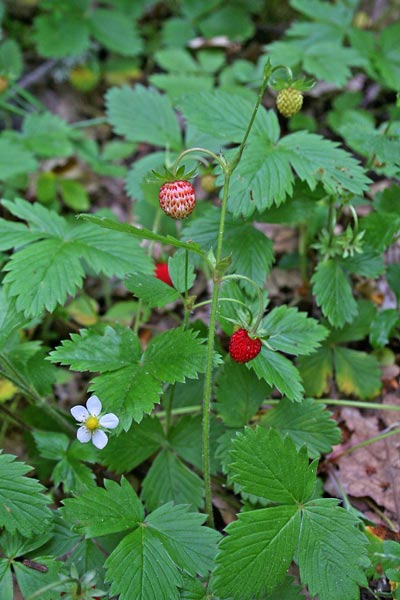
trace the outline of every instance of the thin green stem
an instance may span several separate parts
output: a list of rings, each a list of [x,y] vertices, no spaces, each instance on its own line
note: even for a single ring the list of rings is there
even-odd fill
[[[10,112],[17,115],[22,117],[26,117],[27,113],[27,111],[26,111],[8,103],[4,101],[0,100],[0,108],[8,112]]]
[[[41,111],[45,111],[46,107],[32,94],[25,89],[18,85],[15,85],[14,88],[19,96],[23,98],[28,104],[34,106],[37,110]]]
[[[215,339],[216,319],[221,281],[215,272],[214,279],[208,337],[204,393],[202,432],[203,444],[203,468],[205,488],[205,509],[208,516],[208,525],[214,528],[214,522],[212,506],[211,474],[210,459],[210,422],[211,410],[212,388],[213,355]],[[225,219],[230,179],[230,174],[226,172],[224,185],[217,247],[216,260],[217,270],[222,253],[222,240],[224,232]]]
[[[200,152],[206,154],[214,159],[220,165],[222,170],[225,172],[227,166],[225,161],[223,157],[218,155],[210,150],[200,147],[192,147],[181,152],[175,161],[172,168],[172,172],[175,173],[181,160],[186,156],[192,153]]]
[[[184,329],[187,329],[188,324],[189,320],[189,314],[188,301],[189,297],[188,292],[188,275],[189,259],[189,255],[188,250],[185,250],[185,279],[184,302],[184,320],[183,325]]]
[[[165,417],[165,422],[166,434],[168,435],[169,432],[171,427],[171,423],[173,399],[175,390],[175,383],[170,386],[169,393],[164,395]]]
[[[223,281],[230,280],[241,280],[245,281],[249,283],[253,286],[257,293],[259,304],[259,308],[257,317],[251,329],[250,334],[255,334],[262,319],[264,314],[264,297],[262,291],[259,287],[253,280],[246,276],[239,274],[231,274],[223,277],[222,279]]]
[[[79,121],[70,125],[70,127],[76,129],[89,127],[106,124],[108,123],[108,121],[106,117],[98,117],[96,118],[95,118]]]
[[[175,409],[171,409],[171,414],[172,416],[176,416],[201,412],[202,408],[202,405],[192,405],[194,406],[183,407]],[[159,418],[167,418],[167,411],[165,410],[163,411],[159,411],[153,414]]]
[[[67,583],[75,582],[80,589],[80,581],[75,578],[71,577],[69,578],[63,578],[62,581],[56,581],[49,584],[41,588],[29,596],[26,600],[33,600],[44,596],[42,595],[51,590],[58,589],[62,584],[63,586]]]
[[[331,197],[329,200],[328,221],[329,243],[329,248],[331,248],[333,243],[334,237],[334,229],[336,222],[335,199]]]
[[[400,405],[384,404],[370,402],[356,401],[341,399],[341,400],[326,398],[319,398],[317,399],[313,399],[315,403],[324,404],[330,406],[346,406],[365,409],[376,410],[385,410],[397,412],[400,411]],[[269,399],[264,402],[267,404],[274,405],[279,404],[280,400]]]

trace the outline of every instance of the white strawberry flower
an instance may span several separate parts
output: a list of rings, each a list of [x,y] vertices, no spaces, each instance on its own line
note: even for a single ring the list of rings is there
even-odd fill
[[[109,441],[104,429],[115,429],[119,423],[118,417],[112,413],[101,415],[102,406],[101,402],[97,396],[91,396],[88,400],[85,406],[79,405],[72,408],[70,412],[80,426],[77,432],[77,439],[82,443],[86,443],[90,441],[99,449],[103,449]]]

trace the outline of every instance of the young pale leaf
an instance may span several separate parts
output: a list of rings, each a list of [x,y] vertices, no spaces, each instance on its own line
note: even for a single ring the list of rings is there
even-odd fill
[[[279,404],[264,415],[260,423],[264,427],[272,427],[278,431],[282,435],[288,434],[293,440],[298,448],[305,445],[311,458],[319,457],[320,454],[332,451],[332,445],[339,444],[341,437],[341,433],[335,422],[331,417],[332,413],[328,412],[324,405],[316,403],[313,399],[309,398],[299,403],[294,403],[282,398]]]
[[[331,499],[320,499],[311,501],[306,505],[303,514],[302,525],[296,559],[300,568],[301,581],[307,584],[311,595],[318,595],[319,600],[358,600],[360,596],[359,586],[366,586],[367,582],[363,568],[368,562],[366,548],[368,541],[366,537],[357,527],[358,522],[352,513],[337,506],[337,500]]]
[[[272,390],[270,386],[262,379],[258,379],[255,373],[244,366],[229,360],[225,364],[216,382],[217,386],[216,395],[217,401],[215,408],[223,420],[225,425],[229,427],[241,427],[247,424],[257,411],[264,399],[270,395]]]
[[[122,532],[137,527],[144,517],[144,509],[131,485],[126,479],[122,477],[120,485],[111,480],[104,480],[105,488],[92,489],[85,494],[77,498],[68,498],[64,500],[64,506],[61,510],[63,517],[74,524],[76,528],[88,538],[107,535],[113,533]]]
[[[320,306],[324,314],[328,319],[330,323],[336,327],[342,327],[347,322],[351,322],[357,314],[357,305],[352,294],[350,282],[339,261],[331,259],[321,262],[318,266],[311,280],[313,284],[313,291],[316,297],[317,304]]]
[[[153,276],[151,277],[139,273],[135,273],[128,278],[125,282],[127,289],[144,302],[148,307],[162,307],[169,303],[176,301],[180,296],[179,292],[169,285]]]
[[[253,369],[259,379],[264,379],[269,385],[274,386],[285,396],[294,401],[300,401],[304,392],[299,373],[295,366],[285,357],[277,352],[272,351],[263,346],[262,347],[260,354],[254,359],[249,362],[246,366]]]
[[[117,596],[122,600],[176,600],[180,599],[177,587],[181,587],[183,582],[180,572],[154,531],[148,527],[141,526],[125,537],[107,559],[105,563],[106,570],[106,579],[111,585],[110,593]]]
[[[203,506],[203,481],[193,472],[173,453],[167,450],[163,450],[154,461],[143,482],[142,489],[142,498],[148,511],[150,511],[170,501],[187,504],[194,510]]]
[[[102,463],[117,473],[129,472],[158,451],[165,441],[165,437],[161,423],[158,418],[145,417],[140,424],[133,423],[128,432],[121,433],[118,437],[114,437],[110,439],[106,447],[101,454]]]
[[[147,517],[145,521],[148,527],[153,529],[176,564],[180,566],[184,571],[192,575],[198,574],[204,577],[213,567],[217,548],[216,544],[222,536],[216,531],[202,526],[206,519],[205,514],[190,513],[187,506],[175,505],[169,503],[159,508]]]
[[[316,465],[313,463],[309,465],[307,451],[304,446],[298,451],[290,435],[283,438],[273,429],[266,430],[259,427],[255,430],[246,428],[244,433],[237,436],[230,454],[231,462],[229,469],[232,479],[242,487],[245,492],[265,498],[273,502],[289,504],[295,504],[303,502],[309,498],[315,486],[315,479]]]
[[[334,350],[334,362],[338,387],[345,395],[355,395],[362,399],[372,398],[378,394],[381,388],[381,370],[377,358],[371,354],[347,348],[337,347]]]
[[[134,90],[128,87],[112,88],[106,95],[107,112],[109,121],[116,133],[125,136],[128,140],[138,142],[146,142],[157,146],[166,147],[173,150],[180,150],[182,146],[180,128],[171,104],[168,98],[151,89],[147,89],[141,85],[136,85]]]
[[[285,304],[272,310],[262,321],[260,335],[266,337],[268,345],[271,349],[295,355],[306,355],[310,354],[319,346],[321,341],[327,337],[328,331],[315,320],[308,317],[306,313],[302,312],[298,312],[297,308],[288,308]]]
[[[213,575],[212,586],[217,596],[234,600],[251,600],[265,597],[267,593],[272,591],[284,578],[297,546],[297,542],[301,527],[301,517],[296,505],[290,506],[279,506],[238,514],[238,520],[227,526],[226,531],[229,535],[222,540],[216,561],[217,565]]]
[[[331,348],[327,345],[324,345],[309,357],[300,357],[298,361],[298,366],[303,382],[306,394],[307,394],[313,397],[320,397],[329,389],[329,380],[333,375],[333,357]]]
[[[34,479],[24,476],[32,468],[22,462],[15,462],[15,456],[7,454],[0,454],[0,526],[5,528],[11,533],[17,531],[26,536],[36,534],[49,527],[49,522],[53,516],[47,506],[50,501],[42,492],[45,488]]]

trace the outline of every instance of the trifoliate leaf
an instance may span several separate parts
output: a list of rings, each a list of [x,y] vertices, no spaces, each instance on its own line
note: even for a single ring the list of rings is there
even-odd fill
[[[76,529],[89,538],[125,531],[135,527],[144,517],[143,507],[131,485],[126,479],[122,477],[120,485],[111,480],[104,480],[105,489],[98,487],[77,498],[65,499],[64,506],[61,510],[63,517],[75,524]]]
[[[216,395],[217,401],[215,408],[225,425],[229,427],[241,427],[247,424],[255,414],[263,401],[271,394],[271,388],[263,379],[258,379],[255,373],[244,366],[229,360],[225,364],[223,370],[218,377],[216,381]]]
[[[305,393],[313,397],[320,397],[329,389],[329,380],[333,375],[333,358],[331,349],[328,345],[324,345],[309,357],[300,357],[298,361],[298,366],[304,385]]]
[[[272,310],[262,321],[260,329],[257,333],[267,340],[268,345],[271,349],[295,355],[306,355],[310,354],[319,346],[321,341],[328,335],[328,331],[315,320],[308,317],[306,313],[298,312],[297,308],[289,308],[284,305]]]
[[[143,526],[126,536],[108,558],[105,563],[107,569],[106,580],[111,583],[110,594],[119,596],[120,600],[130,600],[134,598],[138,600],[179,600],[179,595],[177,587],[182,585],[183,581],[179,570],[165,549],[162,543],[154,531],[150,528]]]
[[[315,485],[316,466],[313,462],[310,466],[305,446],[298,451],[290,435],[283,438],[273,429],[266,430],[259,427],[255,430],[246,428],[244,433],[237,436],[230,454],[231,462],[229,469],[232,479],[242,487],[244,491],[267,499],[273,502],[289,504],[294,504],[303,502],[310,496]]]
[[[262,598],[283,580],[290,564],[297,545],[297,540],[300,533],[301,523],[300,513],[295,505],[289,506],[279,506],[238,514],[238,520],[227,526],[226,531],[229,535],[223,539],[219,546],[219,553],[216,560],[217,565],[213,574],[212,587],[216,594],[222,598],[229,598],[233,600],[251,600],[255,598]]]
[[[173,453],[167,450],[163,450],[154,461],[143,482],[142,489],[142,498],[148,511],[154,510],[163,504],[170,501],[187,504],[194,510],[203,506],[203,481],[193,472]]]
[[[135,273],[128,278],[125,282],[127,289],[132,292],[148,306],[151,307],[161,307],[177,300],[180,296],[178,291],[166,283],[158,279],[154,276],[150,278],[148,275],[138,274]]]
[[[107,570],[106,580],[111,582],[111,594],[121,594],[121,600],[130,600],[134,598],[138,600],[179,600],[180,594],[178,590],[183,584],[182,572],[194,574],[198,572],[205,573],[212,567],[212,561],[216,551],[216,543],[220,534],[201,525],[206,516],[195,513],[188,513],[187,507],[175,506],[170,503],[154,511],[136,531],[127,535],[112,553],[105,563]]]
[[[108,118],[116,133],[124,136],[130,141],[150,143],[157,146],[166,147],[173,150],[180,150],[182,146],[180,128],[171,104],[168,98],[151,89],[147,89],[137,84],[134,90],[127,87],[113,88],[106,94],[106,101]]]
[[[358,521],[352,513],[337,506],[337,499],[317,499],[309,502],[304,508],[302,525],[296,559],[300,568],[301,581],[307,583],[311,596],[318,595],[319,600],[359,600],[359,586],[367,586],[364,570],[367,561],[366,548],[368,541],[364,534],[357,528]]]
[[[11,533],[17,531],[27,536],[41,532],[49,526],[49,522],[52,516],[51,511],[46,507],[51,501],[42,493],[45,488],[34,479],[24,476],[32,468],[22,462],[15,462],[15,457],[8,454],[0,454],[0,526],[5,528]]]
[[[147,526],[157,531],[159,539],[163,542],[164,546],[176,564],[181,566],[184,571],[192,575],[198,574],[204,576],[213,568],[216,551],[216,543],[220,538],[220,534],[216,531],[202,526],[206,519],[205,514],[189,513],[187,506],[173,505],[169,503],[159,508],[146,518]]]
[[[246,365],[249,368],[253,369],[259,379],[264,379],[268,384],[277,388],[280,392],[291,400],[300,401],[304,391],[301,383],[300,374],[292,362],[278,352],[271,351],[263,345],[260,354]]]
[[[133,423],[128,431],[110,439],[106,447],[101,454],[102,463],[108,466],[109,468],[118,473],[128,472],[132,470],[151,456],[160,448],[165,441],[165,438],[162,426],[158,418],[145,417],[140,424]]]
[[[142,46],[142,42],[138,31],[132,19],[127,18],[126,15],[115,10],[99,9],[95,9],[90,13],[89,21],[94,37],[108,49],[121,55],[126,56],[135,56],[140,53]]]
[[[53,312],[58,303],[64,303],[68,294],[73,296],[82,284],[84,273],[84,266],[91,271],[122,277],[134,270],[150,273],[153,267],[150,259],[139,245],[120,233],[110,231],[107,233],[90,224],[70,224],[56,213],[38,205],[34,205],[19,199],[14,202],[3,201],[4,205],[17,216],[27,220],[30,228],[34,232],[42,232],[42,239],[25,246],[11,257],[5,268],[8,272],[3,282],[7,285],[9,295],[16,298],[17,310],[23,310],[28,317],[38,316],[46,309]]]
[[[320,306],[324,314],[328,319],[330,323],[336,327],[342,327],[347,322],[351,322],[357,314],[357,305],[352,294],[350,282],[339,261],[331,259],[321,262],[318,266],[311,280],[313,284],[313,291],[316,297],[317,304]]]
[[[320,454],[332,451],[332,446],[339,443],[341,438],[341,433],[335,421],[331,418],[332,414],[326,410],[325,406],[316,402],[312,399],[308,398],[299,403],[294,403],[282,398],[278,405],[266,413],[261,419],[260,423],[264,428],[273,427],[283,436],[287,434],[292,438],[298,449],[305,445],[311,458],[319,457]]]
[[[378,394],[381,388],[381,371],[377,358],[371,354],[347,348],[337,347],[334,350],[334,361],[336,376],[336,380],[339,388],[344,394],[351,395],[355,395],[362,399],[372,398]]]

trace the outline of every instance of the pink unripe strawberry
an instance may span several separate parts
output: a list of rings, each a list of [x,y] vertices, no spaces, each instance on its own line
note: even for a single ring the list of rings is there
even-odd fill
[[[248,362],[256,357],[260,353],[262,345],[260,338],[251,338],[246,329],[241,328],[235,332],[230,339],[229,344],[229,351],[230,355],[235,362],[242,363]]]
[[[171,286],[173,286],[173,284],[169,274],[168,265],[168,263],[164,263],[160,262],[155,265],[155,268],[154,273],[156,277],[165,283]]]
[[[179,220],[186,218],[191,214],[195,207],[196,202],[195,191],[191,183],[185,180],[176,180],[178,181],[164,183],[160,189],[159,196],[160,206],[164,212],[166,214],[174,219]]]

